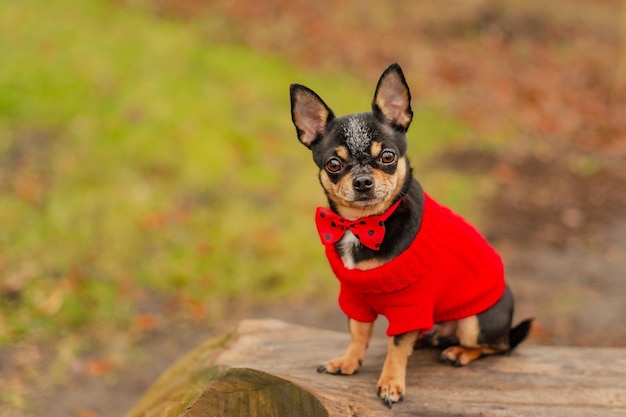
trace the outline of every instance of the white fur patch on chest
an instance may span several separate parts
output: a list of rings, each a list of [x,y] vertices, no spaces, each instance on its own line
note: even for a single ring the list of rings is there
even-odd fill
[[[352,231],[348,230],[341,239],[339,243],[340,247],[340,251],[342,254],[341,258],[344,264],[347,269],[354,269],[355,265],[354,256],[354,252],[357,246],[360,245],[360,241],[355,237]]]

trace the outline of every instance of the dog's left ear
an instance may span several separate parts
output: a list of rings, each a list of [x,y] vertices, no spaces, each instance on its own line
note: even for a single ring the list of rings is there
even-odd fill
[[[410,92],[401,68],[396,62],[385,70],[378,82],[374,97],[372,104],[372,110],[375,116],[380,120],[406,133],[412,120],[413,114],[410,104],[411,98]]]

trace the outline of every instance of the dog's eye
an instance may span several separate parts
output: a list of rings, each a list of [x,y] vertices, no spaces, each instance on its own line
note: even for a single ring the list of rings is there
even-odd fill
[[[385,150],[381,153],[380,157],[380,161],[384,164],[392,164],[396,159],[396,155],[393,151],[389,150]]]
[[[341,162],[338,158],[331,158],[326,164],[326,170],[332,173],[336,173],[341,170],[343,166]]]

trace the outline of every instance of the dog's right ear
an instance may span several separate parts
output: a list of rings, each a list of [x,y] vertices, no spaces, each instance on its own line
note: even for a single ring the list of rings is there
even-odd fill
[[[290,90],[292,121],[295,125],[298,137],[301,143],[310,148],[313,143],[318,140],[324,131],[327,124],[335,117],[332,111],[315,92],[304,86],[297,84],[291,84]]]

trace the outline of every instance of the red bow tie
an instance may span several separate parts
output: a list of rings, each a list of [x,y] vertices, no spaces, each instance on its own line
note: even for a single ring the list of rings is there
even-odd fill
[[[402,200],[399,200],[381,215],[364,217],[353,221],[345,219],[340,216],[329,209],[318,207],[316,214],[316,223],[317,229],[323,244],[333,244],[340,240],[348,229],[350,230],[359,241],[365,246],[373,250],[379,250],[385,234],[385,221],[395,210]]]

